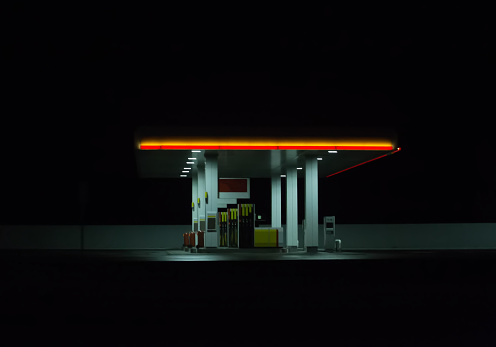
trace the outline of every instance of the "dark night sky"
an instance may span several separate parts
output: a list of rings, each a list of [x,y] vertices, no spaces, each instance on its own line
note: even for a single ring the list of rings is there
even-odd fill
[[[496,152],[490,120],[495,113],[489,97],[494,95],[494,26],[487,8],[410,6],[385,7],[322,6],[290,7],[176,7],[162,8],[53,6],[17,4],[5,13],[4,47],[6,70],[2,122],[2,196],[8,204],[1,217],[0,223],[78,223],[80,216],[80,182],[89,182],[86,223],[187,224],[190,183],[167,180],[138,180],[133,149],[133,133],[137,126],[213,122],[241,126],[246,119],[262,126],[290,125],[297,127],[318,124],[324,126],[387,126],[396,129],[403,152],[321,182],[321,214],[334,214],[346,223],[441,222],[496,222]],[[269,197],[268,182],[262,180],[254,185],[253,195],[261,201]],[[177,211],[176,220],[164,220],[165,209]],[[174,198],[182,189],[187,191],[182,200]],[[186,218],[180,214],[184,202]]]

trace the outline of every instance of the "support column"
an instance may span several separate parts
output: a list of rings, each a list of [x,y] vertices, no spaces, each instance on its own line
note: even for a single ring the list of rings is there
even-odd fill
[[[318,168],[316,156],[307,156],[305,159],[305,235],[305,247],[308,252],[318,252]]]
[[[281,179],[280,174],[273,174],[271,180],[271,228],[279,228],[282,226],[281,219]]]
[[[205,182],[207,195],[206,204],[207,226],[205,237],[205,247],[218,247],[219,243],[218,238],[218,191],[218,158],[216,153],[206,156],[205,171]]]
[[[297,171],[296,167],[292,167],[287,169],[286,177],[287,193],[287,208],[286,225],[286,229],[287,245],[288,251],[296,251],[298,244],[298,209],[297,186]]]
[[[206,231],[206,220],[205,197],[204,195],[206,190],[205,189],[205,163],[198,163],[197,167],[198,169],[198,193],[197,197],[198,211],[198,230]]]
[[[197,202],[198,194],[198,173],[196,170],[192,172],[192,227],[191,231],[197,231],[198,229],[198,213],[199,207]]]

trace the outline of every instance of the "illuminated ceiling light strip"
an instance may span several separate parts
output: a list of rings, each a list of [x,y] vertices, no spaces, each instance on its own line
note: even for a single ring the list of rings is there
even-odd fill
[[[337,150],[392,150],[393,146],[324,146],[302,145],[278,146],[273,145],[269,146],[265,145],[199,145],[195,144],[194,147],[203,149],[204,150],[276,150],[328,150],[330,153],[329,148],[333,148]],[[192,145],[162,145],[158,146],[154,145],[141,145],[139,149],[159,149],[172,150],[191,149]],[[192,150],[192,152],[202,152],[199,150]]]
[[[187,177],[187,175],[180,175],[180,177]]]
[[[353,166],[351,167],[340,171],[327,176],[325,177],[330,177],[342,172],[346,171],[353,168],[357,167],[370,162],[384,157],[398,152],[402,149],[398,147],[397,150],[394,151],[390,153],[385,154],[380,156],[364,162]]]
[[[320,157],[318,157],[317,160],[319,160],[319,161],[323,159]]]
[[[191,152],[201,152],[201,150],[191,150]]]
[[[297,170],[302,170],[302,167],[298,167]]]
[[[328,153],[337,153],[337,151],[333,150],[329,150]]]
[[[198,158],[186,158],[189,160],[196,160]]]
[[[190,170],[192,169],[188,167],[186,168],[182,168],[185,170]]]
[[[186,164],[196,164],[193,162],[186,162]]]
[[[182,173],[189,173],[191,171],[182,171]]]
[[[286,177],[286,175],[280,175],[280,177]]]

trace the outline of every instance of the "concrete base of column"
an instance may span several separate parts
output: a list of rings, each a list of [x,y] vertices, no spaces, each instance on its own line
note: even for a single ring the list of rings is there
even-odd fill
[[[308,253],[317,253],[318,251],[318,247],[316,246],[307,246],[309,247],[305,247],[305,251]]]
[[[288,246],[286,249],[287,253],[293,253],[298,251],[297,246]]]

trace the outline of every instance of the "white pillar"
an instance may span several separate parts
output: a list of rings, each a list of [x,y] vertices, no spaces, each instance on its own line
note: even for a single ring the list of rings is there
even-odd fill
[[[198,226],[197,224],[195,228],[195,222],[198,223],[198,213],[199,207],[197,202],[198,194],[198,173],[195,169],[192,173],[192,204],[193,202],[192,209],[192,229],[190,229],[194,231],[198,230]]]
[[[316,156],[307,156],[305,159],[305,246],[307,250],[312,252],[318,250],[318,168]]]
[[[287,169],[286,177],[287,193],[287,207],[286,226],[287,248],[290,249],[296,250],[298,243],[298,209],[297,186],[297,171],[296,167],[292,167]]]
[[[273,174],[271,180],[271,224],[272,228],[280,228],[282,224],[281,221],[281,179],[280,174]]]
[[[214,225],[207,226],[205,238],[205,247],[218,247],[218,234],[217,229],[218,223],[217,219],[218,203],[218,161],[217,154],[212,154],[210,155],[206,155],[205,172],[205,182],[207,195],[206,212],[207,218],[209,216],[215,220]]]
[[[198,211],[198,230],[202,230],[205,231],[206,222],[205,195],[205,163],[198,163],[197,167],[198,169],[198,193],[197,197]]]

